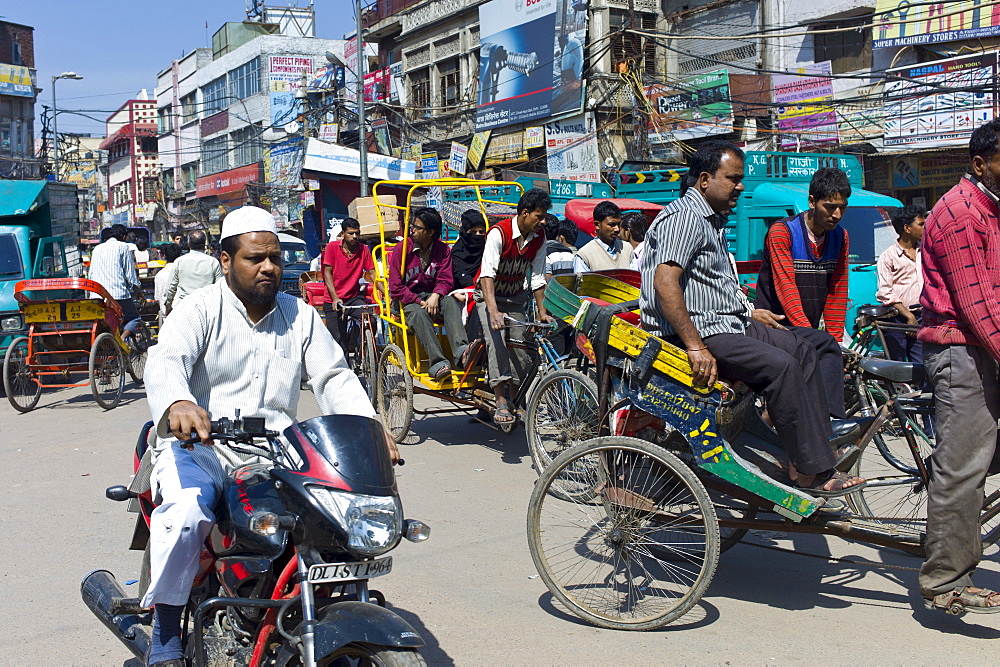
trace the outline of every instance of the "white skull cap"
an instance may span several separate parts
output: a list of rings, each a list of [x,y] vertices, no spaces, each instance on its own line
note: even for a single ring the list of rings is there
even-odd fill
[[[261,208],[253,206],[243,206],[228,213],[225,217],[222,227],[220,241],[229,237],[254,232],[267,232],[278,233],[274,217],[271,213]]]

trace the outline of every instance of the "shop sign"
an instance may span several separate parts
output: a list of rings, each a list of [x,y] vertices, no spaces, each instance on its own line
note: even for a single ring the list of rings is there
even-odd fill
[[[600,164],[593,113],[587,113],[546,124],[546,147],[549,178],[555,180],[592,182],[600,182]]]
[[[235,192],[242,189],[249,183],[259,181],[259,167],[257,163],[250,165],[211,175],[198,178],[196,184],[196,196],[200,198]]]
[[[528,161],[528,154],[524,147],[523,136],[523,131],[492,136],[485,157],[485,165],[490,166],[524,162]]]
[[[823,103],[834,100],[833,82],[829,76],[832,72],[831,61],[823,61],[802,69],[798,73],[785,75],[773,75],[774,100],[777,105],[777,124],[781,134],[780,145],[783,150],[794,150],[804,145],[837,143],[839,139],[837,115],[832,105]]]
[[[660,84],[647,87],[645,91],[653,110],[649,114],[648,129],[650,144],[660,144],[681,141],[719,134],[726,134],[733,131],[733,111],[730,96],[729,75],[727,69],[685,77],[675,86]]]

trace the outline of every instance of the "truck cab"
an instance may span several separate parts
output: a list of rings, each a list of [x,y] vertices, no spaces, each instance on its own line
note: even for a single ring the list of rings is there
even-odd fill
[[[71,274],[67,260],[66,235],[53,233],[51,205],[46,181],[0,181],[0,357],[4,354],[12,341],[19,336],[27,335],[27,328],[13,294],[16,283],[22,279],[67,277]],[[75,186],[72,186],[73,213],[75,217]]]

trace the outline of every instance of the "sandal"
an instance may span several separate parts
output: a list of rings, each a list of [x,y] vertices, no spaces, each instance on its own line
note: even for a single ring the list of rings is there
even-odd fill
[[[968,587],[959,587],[948,592],[937,595],[931,598],[924,598],[924,606],[928,609],[945,611],[950,614],[960,616],[967,612],[978,613],[1000,613],[1000,597],[1000,593],[985,589],[979,589],[979,593],[970,591]]]
[[[482,339],[476,339],[465,346],[461,353],[459,360],[459,364],[462,369],[468,369],[471,359],[473,351],[477,349]]]
[[[820,474],[816,476],[812,484],[808,486],[801,486],[796,483],[796,488],[806,492],[811,495],[823,498],[836,498],[851,494],[864,488],[867,483],[863,482],[847,487],[843,485],[848,481],[856,478],[846,473],[834,470],[827,474]],[[824,488],[830,480],[839,483],[839,488],[828,490]]]
[[[502,424],[509,424],[515,422],[515,416],[506,405],[503,407],[498,407],[493,410],[492,414],[492,418],[495,424],[499,425]]]
[[[447,378],[450,374],[452,370],[450,364],[446,361],[441,361],[436,364],[429,370],[429,374],[437,381],[441,381]]]

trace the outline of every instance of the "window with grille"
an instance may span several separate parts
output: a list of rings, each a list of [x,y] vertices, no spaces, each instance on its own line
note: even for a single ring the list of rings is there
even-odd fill
[[[231,132],[233,157],[233,167],[257,163],[262,159],[262,143],[260,135],[261,127],[253,125]]]
[[[182,110],[182,123],[185,124],[194,120],[197,118],[197,112],[196,93],[193,92],[180,99]]]
[[[229,74],[229,95],[234,98],[243,99],[260,92],[261,86],[260,57],[258,57],[233,70]]]
[[[653,73],[657,72],[656,61],[656,45],[653,39],[632,33],[628,34],[613,34],[610,43],[610,53],[613,65],[616,69],[618,64],[630,61],[634,62],[636,67],[647,73]],[[652,31],[656,30],[656,14],[641,12],[631,12],[634,22],[630,22],[630,12],[624,10],[610,9],[610,27],[613,33],[626,28],[637,30]]]
[[[438,64],[439,78],[439,97],[438,106],[447,108],[455,106],[459,104],[461,95],[460,88],[460,78],[457,59],[453,59]]]
[[[228,137],[224,135],[213,139],[207,140],[202,143],[201,157],[202,171],[205,174],[211,174],[227,170],[229,168],[228,151]]]
[[[206,117],[222,110],[226,107],[227,89],[227,84],[226,77],[222,76],[207,84],[203,89],[203,104],[204,114]]]
[[[833,74],[840,74],[869,69],[872,65],[872,36],[870,27],[871,15],[832,22],[824,22],[813,27],[817,29],[844,28],[858,28],[841,32],[813,34],[814,50],[814,62],[830,60]]]
[[[421,115],[427,111],[431,103],[430,90],[430,79],[429,70],[424,69],[410,74],[410,87],[409,104],[415,113]]]
[[[199,173],[198,163],[192,163],[182,167],[182,187],[187,191],[191,191],[196,190],[197,180]]]

